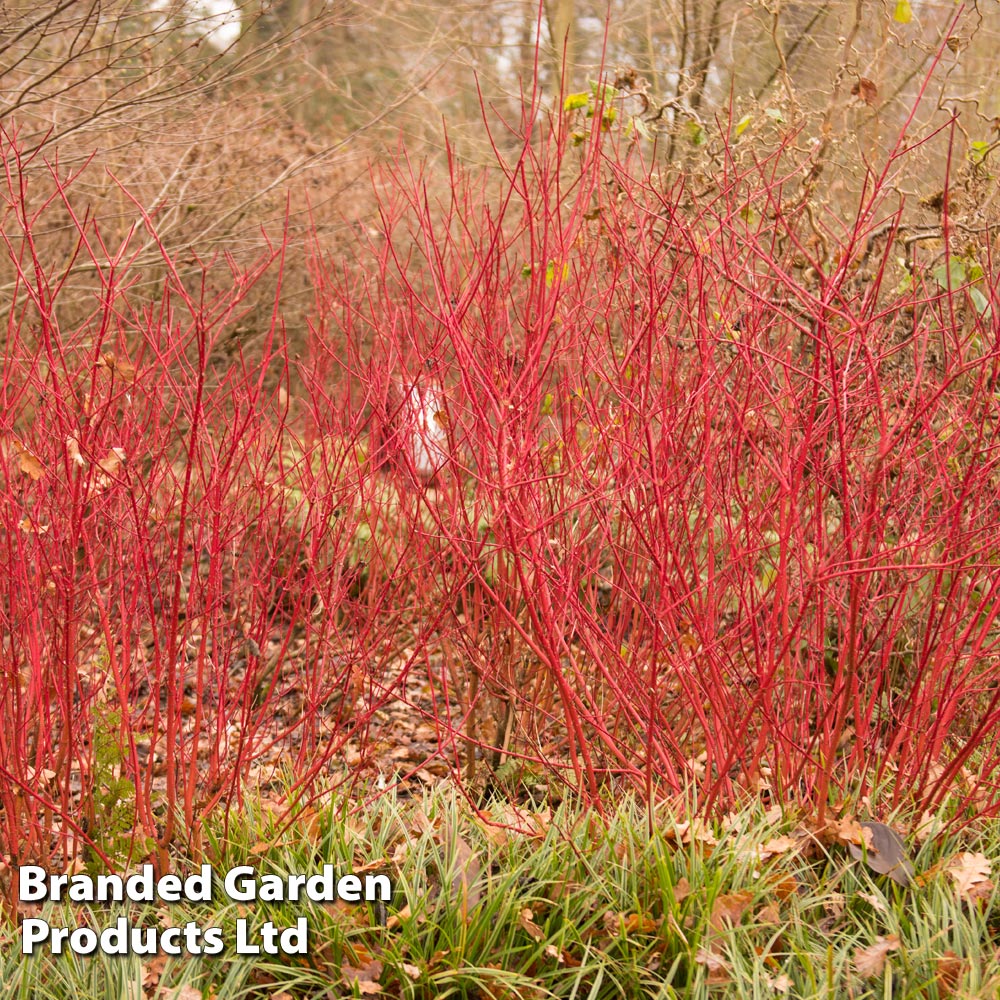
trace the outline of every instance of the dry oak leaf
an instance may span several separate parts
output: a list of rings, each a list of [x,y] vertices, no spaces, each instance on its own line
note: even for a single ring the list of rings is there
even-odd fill
[[[382,988],[378,981],[382,973],[383,963],[376,959],[372,959],[360,968],[355,968],[346,963],[340,968],[345,983],[356,984],[362,995],[375,995],[381,992]]]
[[[695,959],[696,963],[706,966],[708,970],[708,982],[713,983],[726,983],[730,981],[729,968],[728,963],[719,955],[707,948],[703,947],[698,949]]]
[[[724,930],[727,924],[734,925],[739,923],[743,914],[750,906],[754,899],[754,894],[749,891],[740,891],[732,893],[721,895],[715,899],[710,918],[710,925],[718,930]]]
[[[984,854],[965,852],[952,858],[947,867],[948,873],[954,881],[957,894],[969,900],[982,899],[993,891],[994,885],[989,877],[991,873],[991,862]]]
[[[758,848],[758,852],[761,859],[764,860],[772,856],[788,853],[799,849],[800,844],[799,839],[785,835],[782,835],[771,839]]]
[[[82,468],[86,465],[86,461],[81,453],[78,439],[73,436],[67,436],[66,441],[67,452],[71,461],[78,467]]]
[[[19,456],[19,463],[21,471],[35,481],[39,479],[44,475],[45,471],[44,467],[36,455],[28,448],[20,442],[14,439],[14,444]]]
[[[869,79],[862,77],[852,86],[852,96],[857,97],[867,105],[872,106],[877,102],[878,96],[878,89],[876,84]]]
[[[540,926],[533,921],[533,911],[529,908],[524,908],[519,912],[518,919],[519,926],[535,941],[539,942],[543,940],[545,936],[544,932]]]
[[[103,362],[108,369],[126,381],[133,381],[136,374],[136,368],[124,357],[117,357],[112,353],[108,352],[103,355]]]
[[[157,1000],[202,1000],[202,991],[189,985],[184,985],[176,987],[166,988],[161,987],[157,995]]]
[[[682,844],[689,844],[696,841],[712,846],[719,844],[709,826],[699,819],[688,822],[675,823],[673,830],[668,830],[666,835]]]
[[[969,965],[968,961],[957,956],[955,952],[948,950],[937,960],[935,976],[939,997],[946,998],[951,995]]]
[[[786,994],[791,990],[793,983],[790,977],[786,974],[781,974],[774,978],[764,975],[769,986],[778,993]]]
[[[121,447],[113,447],[106,457],[101,459],[98,464],[101,470],[109,476],[114,476],[119,472],[122,466],[126,461],[126,452]]]
[[[887,957],[890,952],[898,950],[901,946],[901,939],[896,935],[878,936],[875,943],[865,948],[856,949],[854,959],[855,970],[864,978],[873,978],[883,973]]]
[[[846,817],[838,820],[830,820],[825,831],[819,831],[820,839],[826,842],[838,843],[842,845],[872,846],[871,832],[862,824],[852,817]],[[829,839],[823,837],[824,832],[828,834]]]

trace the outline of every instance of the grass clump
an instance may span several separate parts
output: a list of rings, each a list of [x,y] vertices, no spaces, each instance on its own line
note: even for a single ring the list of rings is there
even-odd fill
[[[917,874],[906,888],[876,874],[843,849],[857,823],[849,817],[822,828],[802,817],[753,805],[707,826],[663,806],[651,813],[631,799],[604,816],[568,801],[556,809],[522,809],[500,802],[476,811],[450,789],[412,799],[383,795],[363,811],[342,797],[306,804],[260,799],[206,834],[207,858],[217,879],[212,902],[136,905],[130,908],[47,903],[43,916],[53,926],[107,928],[124,912],[135,926],[216,926],[227,946],[217,955],[52,956],[44,950],[23,959],[15,932],[5,929],[0,988],[10,997],[273,997],[383,996],[404,998],[619,997],[909,997],[987,996],[1000,985],[1000,958],[995,951],[997,894],[990,877],[990,859],[1000,855],[1000,829],[993,823],[921,841],[921,831],[899,823]],[[235,866],[251,866],[257,877],[319,874],[327,863],[339,874],[388,874],[394,888],[391,902],[231,900],[217,881]],[[302,954],[237,955],[233,943],[240,937],[258,943],[262,927],[293,928],[304,918],[309,946]]]

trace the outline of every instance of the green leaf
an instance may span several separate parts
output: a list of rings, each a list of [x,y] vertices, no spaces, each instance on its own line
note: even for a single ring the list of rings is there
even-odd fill
[[[554,403],[554,396],[550,391],[544,397],[541,409],[541,416],[547,416],[552,415]]]
[[[556,274],[556,262],[550,261],[547,266],[546,271],[546,285],[551,288],[554,282]],[[564,263],[562,267],[561,279],[564,280],[569,276],[569,267],[568,263]]]
[[[591,99],[591,95],[587,93],[575,93],[567,96],[564,102],[564,111],[572,111],[587,107]]]
[[[703,146],[707,141],[707,134],[703,126],[699,122],[691,120],[687,124],[687,129],[691,143],[696,146]]]
[[[785,120],[781,111],[776,108],[769,108],[765,110],[765,114],[774,121],[779,124],[783,124]]]
[[[954,289],[966,283],[968,279],[966,265],[961,259],[951,258],[947,267],[943,264],[933,270],[932,276],[940,289],[946,290],[950,287]]]
[[[747,129],[753,120],[753,116],[750,114],[745,114],[737,123],[735,129],[735,134],[738,138]]]
[[[894,20],[903,24],[911,23],[913,16],[912,8],[909,0],[897,0],[896,6],[893,16]]]
[[[636,118],[636,129],[638,133],[642,138],[650,141],[653,139],[653,135],[652,131],[644,120],[640,118]]]
[[[985,141],[971,141],[968,156],[971,162],[976,165],[981,164],[984,160],[987,153],[990,147],[990,143]]]
[[[970,288],[968,292],[974,307],[979,315],[985,319],[989,319],[991,312],[991,308],[990,304],[982,292],[975,288]]]

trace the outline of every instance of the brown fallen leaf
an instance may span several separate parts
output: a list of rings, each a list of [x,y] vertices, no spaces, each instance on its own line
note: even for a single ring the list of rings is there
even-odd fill
[[[867,832],[865,826],[852,817],[845,818],[832,820],[828,824],[826,830],[818,833],[822,842],[844,845],[871,846],[871,833]]]
[[[991,862],[984,854],[965,852],[952,858],[948,863],[947,870],[954,882],[957,894],[969,901],[981,899],[992,893],[995,885],[990,878],[991,870]]]
[[[453,841],[455,858],[454,874],[450,885],[452,899],[459,901],[463,919],[467,921],[469,912],[477,906],[481,898],[483,889],[481,878],[483,868],[479,856],[457,832],[449,830],[444,835]]]
[[[797,838],[784,835],[770,839],[758,848],[758,852],[761,860],[765,860],[770,857],[799,850],[800,843]]]
[[[626,934],[652,934],[656,932],[660,926],[660,922],[647,914],[635,913],[630,913],[625,917],[623,926]]]
[[[202,1000],[202,990],[189,985],[181,985],[181,986],[165,988],[161,987],[157,995],[157,1000]]]
[[[788,994],[794,984],[790,977],[786,974],[781,974],[776,977],[765,976],[766,981],[771,988],[777,992],[783,994]]]
[[[717,930],[724,930],[727,925],[735,925],[739,923],[743,914],[752,903],[755,895],[749,891],[740,891],[732,893],[721,895],[715,899],[710,918],[710,925]]]
[[[937,960],[935,976],[939,997],[946,998],[952,994],[969,965],[968,961],[957,956],[955,952],[948,950]]]
[[[358,989],[362,995],[375,995],[381,992],[382,988],[378,981],[382,973],[383,963],[376,959],[372,959],[359,968],[355,968],[347,964],[342,965],[341,972],[345,983],[357,985]]]
[[[854,959],[855,970],[864,978],[873,978],[883,973],[887,957],[890,952],[898,950],[901,946],[900,938],[896,935],[878,936],[876,942],[868,947],[856,949]]]
[[[529,908],[524,908],[519,912],[518,919],[519,926],[536,942],[542,941],[545,936],[543,929],[533,920],[533,911]]]
[[[695,962],[705,966],[708,970],[708,982],[715,984],[728,983],[730,979],[729,965],[720,955],[709,949],[702,947],[696,953]]]

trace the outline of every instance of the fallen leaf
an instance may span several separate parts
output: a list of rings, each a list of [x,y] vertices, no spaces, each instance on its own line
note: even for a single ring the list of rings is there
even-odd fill
[[[723,930],[727,925],[735,925],[739,923],[743,914],[752,903],[755,895],[748,890],[718,896],[714,902],[710,919],[710,923],[716,930]]]
[[[519,912],[518,919],[519,926],[535,941],[539,942],[543,940],[545,936],[544,932],[540,926],[533,921],[533,911],[529,908],[524,908]]]
[[[376,959],[372,959],[359,968],[355,968],[346,963],[340,968],[345,983],[356,984],[362,995],[375,995],[381,992],[381,986],[378,982],[383,970],[383,963]]]
[[[823,838],[820,831],[821,838],[826,842],[838,843],[842,845],[871,846],[871,836],[870,831],[866,833],[866,828],[853,817],[846,817],[842,819],[831,820],[826,828],[831,837]]]
[[[876,895],[863,892],[858,892],[857,897],[868,903],[875,909],[883,913],[888,913],[888,909],[883,900]]]
[[[390,915],[386,922],[386,930],[392,930],[397,926],[401,925],[402,921],[411,917],[411,911],[410,906],[407,902],[399,911]]]
[[[721,956],[706,948],[698,948],[695,959],[696,963],[706,966],[708,970],[708,981],[712,983],[725,983],[730,981],[728,964]]]
[[[790,977],[785,973],[773,978],[766,976],[766,980],[769,986],[778,993],[786,994],[791,990],[793,983]]]
[[[693,842],[699,842],[714,846],[719,842],[711,832],[711,828],[701,820],[697,818],[689,822],[683,822],[675,824],[673,829],[666,834],[682,844],[689,844]]]
[[[994,885],[989,877],[991,873],[991,863],[984,854],[966,852],[952,858],[947,867],[948,874],[952,877],[958,895],[970,901],[983,898],[993,891]]]
[[[857,860],[862,860],[876,873],[885,875],[902,886],[909,886],[913,879],[913,868],[906,855],[906,848],[902,840],[896,832],[884,824],[872,821],[866,821],[861,824],[867,844],[862,846],[852,842],[846,843],[850,854]]]
[[[876,942],[868,947],[855,950],[854,962],[855,968],[859,975],[865,978],[872,978],[883,973],[888,954],[899,949],[902,944],[898,935],[878,936]]]
[[[946,998],[951,995],[969,964],[966,960],[959,958],[955,952],[948,950],[937,960],[935,976],[939,997]]]
[[[624,918],[624,929],[626,934],[651,934],[656,932],[659,927],[659,922],[647,914],[631,913]]]
[[[763,861],[772,856],[784,854],[798,849],[799,845],[799,839],[785,835],[781,835],[768,841],[759,847],[758,852]]]
[[[477,906],[482,894],[482,886],[481,882],[482,866],[478,855],[456,831],[453,835],[455,860],[454,875],[451,881],[451,894],[453,899],[459,902],[463,919],[467,919],[469,911]]]
[[[156,1000],[202,1000],[202,991],[189,985],[184,985],[176,987],[168,988],[161,987]]]

